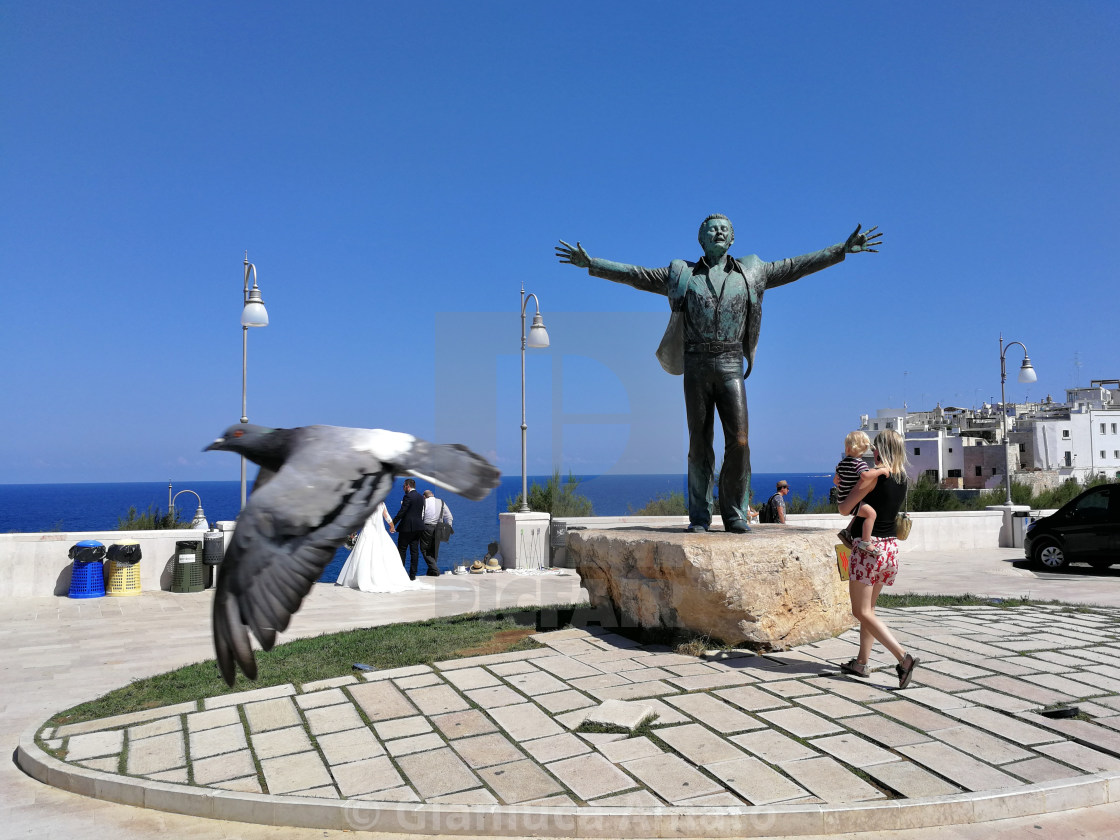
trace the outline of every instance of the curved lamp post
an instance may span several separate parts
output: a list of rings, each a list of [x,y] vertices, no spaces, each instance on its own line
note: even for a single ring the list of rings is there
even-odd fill
[[[522,463],[522,502],[519,512],[524,513],[529,512],[527,485],[527,446],[526,439],[527,427],[526,420],[525,355],[526,347],[545,348],[549,346],[549,337],[539,310],[539,300],[536,295],[531,293],[527,297],[522,283],[521,294],[521,402],[522,412],[521,435]],[[527,338],[525,329],[526,317],[526,310],[529,298],[534,300],[536,311]]]
[[[198,505],[195,515],[191,523],[191,529],[198,529],[196,528],[208,529],[208,524],[206,520],[199,495],[194,490],[184,489],[176,493],[169,504],[169,511],[174,522],[174,501],[180,495],[184,493],[189,493],[195,495]]]
[[[1005,390],[1006,375],[1006,352],[1013,345],[1018,345],[1024,350],[1024,359],[1020,368],[1018,379],[1019,383],[1032,383],[1037,381],[1037,376],[1030,361],[1026,347],[1020,342],[1009,342],[1006,346],[1000,333],[1001,383],[1001,405],[1003,422],[1005,457],[1005,478],[1007,498],[1005,504],[1008,506],[1012,505],[1010,458]]]
[[[243,330],[242,411],[240,422],[243,424],[248,422],[246,402],[247,356],[247,335],[249,327],[266,327],[269,322],[267,311],[264,305],[258,285],[255,265],[248,261],[246,251],[244,263],[244,277],[243,310],[241,316],[241,323]],[[240,509],[245,507],[247,497],[246,486],[246,459],[242,455],[240,473]],[[252,273],[253,283],[251,290],[249,284],[250,273]]]

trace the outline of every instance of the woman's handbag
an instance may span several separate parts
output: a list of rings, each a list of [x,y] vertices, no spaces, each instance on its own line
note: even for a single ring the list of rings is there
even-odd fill
[[[895,522],[896,538],[899,540],[906,540],[910,533],[912,526],[912,521],[907,512],[903,511],[896,515]]]
[[[899,540],[906,540],[911,532],[912,524],[911,519],[906,511],[908,492],[908,486],[904,498],[903,510],[896,515],[895,524],[896,538]]]
[[[454,531],[452,526],[443,520],[445,505],[441,501],[440,517],[434,528],[434,539],[439,542],[448,542]]]

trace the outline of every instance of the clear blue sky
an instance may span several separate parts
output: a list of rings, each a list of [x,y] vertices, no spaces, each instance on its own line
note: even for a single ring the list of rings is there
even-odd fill
[[[538,295],[553,342],[529,360],[529,472],[684,472],[685,439],[680,379],[663,373],[653,355],[668,311],[665,299],[593,278],[554,259],[555,240],[581,241],[591,254],[655,267],[699,255],[695,229],[709,212],[726,212],[736,225],[734,253],[784,258],[842,241],[857,223],[881,225],[884,248],[767,294],[756,371],[747,383],[754,471],[829,472],[858,416],[885,406],[973,405],[999,396],[998,337],[1025,342],[1040,378],[1032,387],[1015,382],[1021,349],[1011,349],[1008,399],[1063,397],[1065,388],[1119,375],[1117,269],[1120,3],[1100,2],[777,3],[559,2],[70,2],[6,0],[0,4],[0,405],[0,483],[236,479],[237,458],[199,450],[240,415],[242,257],[255,262],[272,325],[249,333],[249,418],[267,425],[333,424],[390,428],[471,444],[512,474],[520,471],[519,285]]]

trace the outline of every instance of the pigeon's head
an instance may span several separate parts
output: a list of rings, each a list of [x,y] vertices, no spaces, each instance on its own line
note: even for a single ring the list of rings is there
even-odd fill
[[[226,429],[221,435],[202,451],[208,451],[212,450],[229,451],[248,456],[270,449],[273,445],[273,437],[278,430],[251,424],[235,424]]]

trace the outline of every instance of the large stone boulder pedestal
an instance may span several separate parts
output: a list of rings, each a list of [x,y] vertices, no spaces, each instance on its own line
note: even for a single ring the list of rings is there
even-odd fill
[[[725,532],[685,533],[676,528],[630,528],[570,530],[567,548],[594,608],[613,612],[622,627],[688,630],[733,644],[745,644],[759,650],[781,650],[835,636],[854,625],[846,581],[840,580],[835,553],[836,535],[828,531],[794,526],[760,525],[744,536]]]

